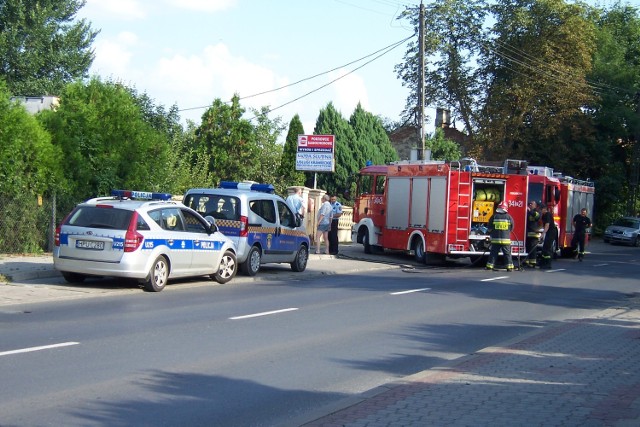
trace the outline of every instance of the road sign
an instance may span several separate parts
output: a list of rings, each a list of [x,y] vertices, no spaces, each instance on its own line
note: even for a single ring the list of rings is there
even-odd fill
[[[296,170],[303,171],[326,172],[335,172],[335,135],[298,135],[298,144],[296,158]]]

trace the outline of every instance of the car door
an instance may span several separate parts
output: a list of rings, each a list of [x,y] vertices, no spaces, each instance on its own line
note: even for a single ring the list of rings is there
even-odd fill
[[[162,228],[163,241],[167,248],[171,264],[171,271],[174,276],[187,274],[191,266],[193,249],[193,241],[186,231],[180,208],[176,207],[162,208],[159,213],[160,215],[158,219],[154,218]]]
[[[294,214],[286,203],[286,202],[280,200],[276,200],[278,216],[278,222],[276,230],[276,235],[277,257],[280,262],[291,262],[295,256],[298,246],[297,234],[295,230],[296,228],[296,219]]]
[[[215,271],[219,265],[222,254],[221,251],[225,241],[217,237],[217,233],[208,234],[207,227],[196,214],[187,209],[180,209],[184,219],[185,229],[185,237],[189,239],[191,243],[191,250],[192,254],[191,261],[191,268],[193,272],[199,272],[205,274]]]
[[[262,263],[272,262],[276,262],[278,258],[278,252],[276,235],[278,226],[277,211],[273,200],[269,198],[254,198],[249,201],[249,222],[248,245],[251,246],[258,244],[262,247]]]

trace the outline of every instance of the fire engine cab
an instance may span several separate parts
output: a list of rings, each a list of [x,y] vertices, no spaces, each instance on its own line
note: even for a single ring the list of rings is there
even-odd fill
[[[359,173],[352,231],[352,241],[363,244],[365,253],[386,249],[411,251],[419,262],[425,262],[428,254],[438,254],[442,256],[478,258],[488,254],[490,244],[488,222],[498,204],[504,200],[515,223],[512,235],[512,250],[515,255],[525,255],[526,217],[528,194],[528,177],[527,162],[520,160],[506,160],[503,166],[480,166],[473,158],[454,162],[432,161],[413,161],[395,162],[388,165],[366,166]]]
[[[591,220],[594,221],[593,213],[595,193],[595,189],[593,181],[577,179],[556,172],[551,168],[543,166],[528,166],[529,176],[529,199],[544,203],[554,215],[554,220],[559,231],[557,240],[554,249],[559,250],[561,256],[570,256],[573,250],[571,244],[574,232],[573,225],[573,219],[583,208],[587,209]],[[587,242],[591,234],[587,233]]]

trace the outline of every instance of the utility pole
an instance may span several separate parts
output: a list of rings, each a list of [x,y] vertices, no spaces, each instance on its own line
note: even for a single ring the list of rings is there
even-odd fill
[[[420,130],[421,152],[420,157],[423,161],[426,160],[425,139],[425,132],[424,125],[425,119],[424,115],[425,107],[424,83],[425,79],[425,58],[424,33],[425,11],[423,3],[421,2],[419,12],[419,62],[419,80],[418,88],[419,92],[418,97],[418,117],[420,124]]]

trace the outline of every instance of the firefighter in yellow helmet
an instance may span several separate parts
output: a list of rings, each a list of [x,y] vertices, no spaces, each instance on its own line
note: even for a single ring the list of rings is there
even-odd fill
[[[504,201],[499,204],[494,213],[489,220],[488,225],[490,231],[491,245],[490,254],[485,268],[488,270],[496,270],[495,263],[499,253],[501,251],[505,259],[505,263],[507,271],[513,271],[514,267],[511,250],[511,241],[510,237],[514,224],[514,220],[508,212],[508,204]]]

